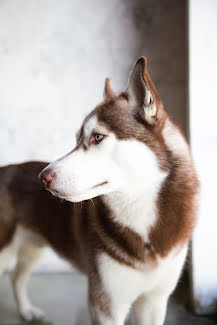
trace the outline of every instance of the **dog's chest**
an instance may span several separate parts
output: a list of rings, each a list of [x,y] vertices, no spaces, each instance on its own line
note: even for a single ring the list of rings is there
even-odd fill
[[[143,270],[138,270],[123,264],[121,264],[109,257],[108,255],[102,254],[99,258],[99,266],[100,274],[107,292],[108,292],[112,295],[121,295],[127,299],[128,296],[137,296],[140,291],[144,291],[144,287],[148,291],[152,289],[159,280],[160,266],[156,269],[149,265],[143,266]]]
[[[157,265],[145,264],[135,265],[135,268],[122,264],[108,256],[107,254],[103,253],[98,257],[98,266],[100,274],[105,290],[110,296],[119,297],[127,303],[131,300],[135,299],[142,294],[155,290],[161,292],[173,285],[174,277],[176,277],[182,266],[187,253],[187,244],[178,253],[174,250],[167,258],[161,259],[159,257]]]

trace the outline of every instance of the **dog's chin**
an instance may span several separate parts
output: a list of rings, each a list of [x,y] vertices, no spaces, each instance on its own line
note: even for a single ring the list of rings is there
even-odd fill
[[[54,189],[47,189],[52,195],[61,199],[66,199],[67,195],[66,193],[61,192]]]
[[[110,190],[107,184],[107,183],[108,182],[104,183],[100,186],[94,187],[87,191],[78,193],[70,193],[62,192],[58,190],[54,189],[49,189],[49,190],[52,194],[53,195],[61,199],[74,203],[92,199],[98,196],[103,195],[109,192],[110,192]]]
[[[58,197],[59,197],[59,198],[67,201],[72,202],[74,203],[83,201],[95,198],[96,197],[102,195],[101,193],[97,194],[83,193],[82,194],[66,195],[61,195],[53,194]]]
[[[78,194],[68,195],[64,197],[60,197],[63,198],[66,200],[74,203],[83,201],[92,199],[101,195],[106,194],[107,191],[87,191],[89,192]]]

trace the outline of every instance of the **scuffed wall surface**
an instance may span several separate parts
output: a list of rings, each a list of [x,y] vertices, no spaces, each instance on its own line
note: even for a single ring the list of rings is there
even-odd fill
[[[94,0],[90,1],[52,0],[21,0],[17,1],[7,0],[0,2],[0,139],[1,165],[28,160],[45,160],[50,161],[71,150],[74,142],[74,134],[86,113],[101,101],[102,97],[105,77],[110,76],[115,90],[119,91],[126,87],[129,72],[137,57],[143,55],[147,56],[149,71],[161,95],[167,109],[182,126],[186,127],[186,58],[185,1],[161,0]]]

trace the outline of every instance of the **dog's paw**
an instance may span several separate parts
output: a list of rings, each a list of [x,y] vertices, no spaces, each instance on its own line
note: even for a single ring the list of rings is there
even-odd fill
[[[31,307],[24,309],[20,310],[20,314],[23,320],[27,322],[38,321],[42,321],[44,319],[45,315],[45,313],[43,311],[36,307],[31,306]]]

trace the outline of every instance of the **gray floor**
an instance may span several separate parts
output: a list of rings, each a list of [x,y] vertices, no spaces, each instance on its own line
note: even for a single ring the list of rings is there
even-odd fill
[[[85,277],[75,273],[71,274],[39,275],[32,276],[30,283],[30,293],[34,304],[43,309],[46,313],[46,320],[51,321],[56,325],[62,324],[67,325],[88,325],[90,322],[87,305],[87,282]],[[19,319],[16,310],[8,275],[4,274],[0,279],[0,324],[19,324]],[[188,313],[182,306],[177,304],[171,299],[168,310],[166,322],[166,325],[213,325],[217,323],[214,320],[196,317]],[[133,324],[128,320],[127,325]]]

